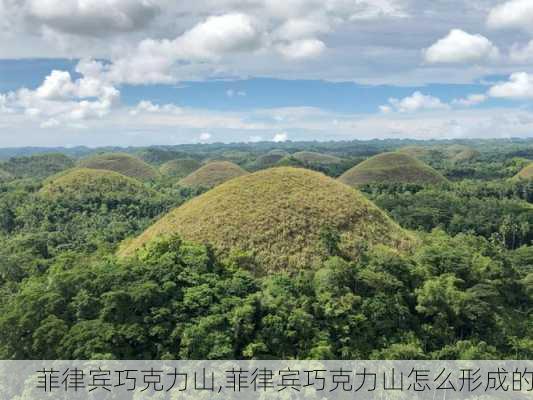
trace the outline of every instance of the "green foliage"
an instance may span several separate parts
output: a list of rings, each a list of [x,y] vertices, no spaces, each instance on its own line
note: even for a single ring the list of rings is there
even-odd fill
[[[165,163],[160,167],[160,171],[162,175],[171,177],[176,178],[183,178],[192,173],[201,167],[201,163],[193,159],[186,159],[178,159],[169,161]]]
[[[0,182],[6,174],[10,174],[6,177],[43,179],[74,166],[74,161],[70,158],[62,154],[44,154],[42,155],[36,155],[25,157],[14,157],[0,164],[0,169],[4,174],[0,173]]]

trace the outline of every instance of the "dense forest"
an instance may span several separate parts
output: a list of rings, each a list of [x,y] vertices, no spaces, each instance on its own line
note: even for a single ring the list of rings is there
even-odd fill
[[[119,149],[0,149],[0,323],[0,359],[533,359],[533,177],[523,173],[533,161],[533,140],[506,140],[437,141],[379,140],[365,142],[218,144]],[[374,240],[382,235],[379,226],[338,221],[337,203],[320,205],[329,213],[317,214],[307,202],[315,184],[292,178],[303,212],[291,214],[283,210],[284,202],[273,204],[288,221],[262,215],[260,206],[248,211],[258,232],[247,240],[247,248],[227,246],[244,239],[225,231],[223,252],[216,241],[198,234],[192,241],[171,228],[210,209],[213,203],[225,205],[222,195],[244,193],[254,201],[269,201],[288,186],[264,183],[261,173],[275,167],[312,170],[324,175],[324,184],[312,175],[306,178],[330,193],[319,193],[318,199],[344,196],[355,204],[345,205],[344,216],[381,209],[367,220],[396,226],[409,244],[402,247]],[[297,246],[306,236],[314,238],[312,250],[320,256],[307,264],[298,259],[298,267],[268,269],[253,248],[276,248],[266,239],[275,226],[283,226],[283,234],[294,239]],[[157,234],[126,258],[120,251],[155,223],[166,219],[166,234]],[[358,240],[346,235],[346,229],[358,230]],[[294,232],[303,226],[297,219],[305,220],[310,231]],[[206,219],[206,225],[217,225],[219,215]],[[205,207],[194,214],[190,204]],[[396,161],[402,159],[402,170],[394,169]]]

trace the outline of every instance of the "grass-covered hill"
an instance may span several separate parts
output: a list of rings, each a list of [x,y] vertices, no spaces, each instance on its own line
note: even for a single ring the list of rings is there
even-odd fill
[[[232,162],[224,161],[215,161],[207,164],[198,169],[180,181],[178,185],[190,188],[202,188],[209,189],[219,185],[227,181],[240,176],[248,174],[248,172]]]
[[[513,179],[518,181],[523,180],[533,180],[533,163],[531,163],[519,172]]]
[[[259,156],[250,166],[250,170],[258,170],[267,168],[275,166],[279,162],[284,158],[290,154],[283,150],[274,149],[265,154]]]
[[[413,145],[409,146],[406,146],[401,148],[397,150],[397,152],[408,155],[415,158],[422,159],[426,158],[430,156],[432,152],[432,149],[428,147]]]
[[[474,160],[480,156],[480,153],[476,150],[470,147],[462,145],[452,145],[447,147],[444,151],[448,159],[452,162],[457,163],[461,163],[470,161]]]
[[[107,153],[80,160],[79,167],[84,168],[113,171],[129,177],[144,181],[156,179],[159,175],[157,170],[137,157],[124,153]]]
[[[323,165],[332,164],[338,164],[342,162],[340,158],[331,155],[314,152],[308,151],[302,151],[300,152],[294,153],[291,157],[305,164],[319,164]]]
[[[183,178],[195,171],[201,167],[201,163],[196,160],[188,158],[183,158],[169,161],[165,163],[161,166],[159,170],[162,175],[177,178]]]
[[[141,182],[113,171],[80,168],[71,170],[65,173],[61,173],[56,176],[49,178],[41,189],[40,194],[46,197],[55,199],[68,198],[80,198],[87,199],[88,197],[105,199],[111,196],[115,196],[124,197],[142,195],[149,195],[151,191],[144,186]]]
[[[402,183],[425,184],[435,184],[447,182],[445,178],[431,167],[411,156],[398,152],[391,153],[383,153],[366,160],[344,173],[338,180],[350,186],[359,186],[374,183]]]
[[[75,163],[70,157],[60,154],[50,153],[52,154],[46,154],[29,156],[13,157],[4,162],[0,163],[0,169],[8,173],[15,178],[27,178],[42,179],[73,167]]]
[[[173,210],[136,239],[124,244],[120,252],[121,256],[131,256],[144,245],[161,236],[179,234],[185,239],[210,243],[224,253],[232,249],[238,249],[252,253],[261,268],[268,271],[295,269],[311,265],[337,252],[351,258],[356,258],[362,248],[382,243],[398,249],[409,244],[411,237],[372,203],[356,190],[320,173],[300,168],[273,168],[231,180]]]

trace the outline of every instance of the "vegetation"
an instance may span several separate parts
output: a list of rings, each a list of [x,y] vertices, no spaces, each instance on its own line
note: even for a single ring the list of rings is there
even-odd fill
[[[121,255],[130,255],[147,243],[160,236],[169,236],[177,233],[187,240],[206,241],[227,254],[231,250],[248,252],[263,269],[270,271],[295,269],[310,265],[328,255],[328,249],[323,246],[324,235],[331,235],[330,250],[344,254],[351,259],[357,259],[361,243],[370,246],[380,243],[399,248],[408,244],[410,237],[378,209],[355,190],[321,174],[303,169],[285,168],[275,168],[234,179],[190,201],[163,218],[136,239],[121,250]]]
[[[395,153],[383,153],[369,159],[359,164],[343,174],[339,179],[341,182],[354,187],[372,183],[403,183],[426,184],[434,184],[445,183],[446,179],[436,171],[427,165],[416,159],[406,154],[397,152]]]
[[[148,164],[137,158],[131,155],[123,153],[107,153],[105,154],[97,155],[80,161],[79,166],[83,168],[114,171],[123,175],[143,181],[155,180],[158,176],[157,170]]]
[[[0,182],[2,181],[6,181],[11,179],[14,177],[11,174],[5,171],[0,169]]]
[[[516,180],[533,180],[533,163],[531,163],[518,173],[514,178]]]
[[[303,151],[292,154],[293,158],[305,164],[338,164],[342,162],[340,158],[326,154],[319,153],[307,151]]]
[[[261,155],[255,159],[253,163],[251,163],[248,169],[254,171],[268,168],[273,167],[283,159],[289,155],[286,151],[274,149],[269,152],[265,154]]]
[[[179,185],[190,188],[197,188],[210,189],[234,178],[247,174],[246,171],[237,165],[227,161],[219,161],[215,162],[211,162],[198,169],[183,179],[179,181]]]
[[[208,192],[176,185],[176,178],[158,176],[145,182],[109,170],[76,168],[72,159],[39,149],[0,149],[3,170],[11,176],[0,185],[0,359],[179,359],[293,359],[533,359],[533,179],[512,179],[533,160],[533,139],[444,141],[381,140],[345,142],[307,142],[187,145],[129,149],[104,148],[106,152],[122,151],[139,156],[157,168],[171,159],[229,159],[247,167],[272,152],[299,167],[266,170],[227,181]],[[373,182],[360,186],[360,192],[322,174],[304,168],[318,169],[332,177],[374,155],[416,145],[427,150],[417,156],[450,180],[444,183]],[[344,162],[326,166],[306,165],[285,155],[304,151],[334,155]],[[74,158],[96,155],[104,149],[78,148],[52,149]],[[459,162],[451,159],[466,146],[478,153]]]
[[[32,178],[41,179],[73,167],[75,162],[70,158],[62,154],[43,154],[45,155],[40,155],[17,157],[13,157],[6,161],[0,164],[0,169],[16,178]]]
[[[185,159],[178,159],[169,161],[163,164],[160,168],[160,172],[162,175],[177,178],[183,178],[192,173],[201,167],[201,163],[196,160],[184,158]]]
[[[79,168],[69,171],[47,179],[43,187],[39,192],[44,196],[55,199],[76,198],[84,198],[93,197],[96,199],[103,199],[108,198],[110,194],[119,194],[124,197],[135,196],[141,194],[147,197],[156,193],[148,189],[138,181],[133,179],[112,171]]]

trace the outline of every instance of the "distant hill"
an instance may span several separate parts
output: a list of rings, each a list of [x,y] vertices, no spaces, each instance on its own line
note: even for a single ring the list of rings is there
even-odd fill
[[[76,168],[48,179],[40,191],[41,195],[51,198],[85,198],[89,197],[96,198],[120,197],[135,196],[141,194],[148,195],[151,191],[144,186],[141,182],[134,179],[112,171],[81,168]]]
[[[274,166],[285,157],[290,154],[283,150],[277,150],[277,149],[269,152],[258,157],[250,166],[250,170],[258,170],[268,168]]]
[[[470,161],[476,159],[480,154],[478,151],[468,146],[455,144],[445,147],[444,152],[449,160],[453,162],[458,163]]]
[[[330,246],[338,249],[342,254],[355,259],[363,247],[379,244],[400,248],[409,244],[412,238],[372,203],[356,190],[320,173],[300,168],[273,168],[237,178],[223,184],[173,210],[137,238],[123,245],[120,252],[120,256],[131,256],[140,248],[158,237],[178,233],[185,239],[210,243],[223,253],[235,249],[253,252],[259,265],[269,271],[295,269],[307,266],[326,257]]]
[[[169,161],[165,163],[161,166],[159,170],[162,175],[177,178],[181,178],[185,177],[200,168],[202,164],[198,160],[183,158]]]
[[[221,184],[231,179],[247,174],[249,173],[236,164],[226,161],[219,161],[217,162],[211,162],[203,166],[186,177],[179,182],[179,185],[192,188],[204,188],[209,189]]]
[[[516,180],[533,180],[533,163],[531,163],[519,172],[513,179]]]
[[[399,152],[393,153],[382,153],[362,162],[346,172],[339,179],[340,181],[351,186],[359,186],[372,183],[403,183],[426,184],[436,184],[446,182],[446,179],[434,169],[413,157]]]
[[[34,156],[13,157],[4,162],[0,163],[0,168],[15,178],[31,178],[42,179],[62,171],[73,167],[75,163],[72,159],[62,154],[50,153],[52,154],[32,155]]]
[[[343,161],[339,158],[331,155],[314,152],[308,151],[302,151],[300,152],[294,153],[291,157],[305,164],[323,164],[321,165],[330,164],[337,164]]]
[[[105,153],[81,160],[79,163],[79,167],[84,168],[106,170],[117,172],[129,177],[144,181],[152,180],[159,177],[158,171],[153,167],[138,158],[126,153]]]

